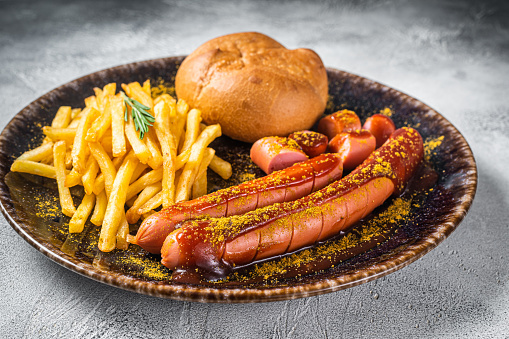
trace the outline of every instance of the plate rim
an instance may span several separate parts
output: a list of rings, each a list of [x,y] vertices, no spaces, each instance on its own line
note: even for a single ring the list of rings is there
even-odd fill
[[[341,274],[340,276],[294,286],[258,288],[213,288],[202,286],[161,284],[145,281],[116,272],[103,271],[94,267],[90,268],[75,262],[66,254],[55,248],[59,253],[55,253],[45,241],[40,241],[33,235],[22,227],[20,217],[11,215],[8,210],[10,193],[5,183],[3,174],[0,175],[0,210],[7,221],[16,232],[35,249],[56,263],[74,272],[91,279],[111,286],[138,293],[158,297],[186,301],[226,303],[244,303],[289,300],[333,292],[362,284],[392,273],[418,260],[437,246],[453,232],[465,217],[473,202],[478,184],[477,167],[473,153],[466,139],[454,125],[438,112],[414,97],[386,85],[358,75],[326,66],[327,72],[339,72],[353,78],[357,81],[368,82],[385,90],[403,96],[404,100],[410,101],[422,106],[426,111],[435,115],[458,136],[462,147],[469,157],[465,160],[470,166],[467,175],[469,188],[460,203],[454,206],[454,213],[447,216],[447,221],[439,225],[435,231],[411,244],[404,249],[374,265],[352,273]],[[148,64],[153,68],[156,63],[181,62],[186,56],[173,56],[123,64],[104,69],[79,77],[53,89],[34,100],[15,115],[5,126],[0,135],[0,151],[3,150],[6,131],[13,127],[22,114],[41,101],[46,100],[54,93],[78,83],[83,79],[104,73],[139,67]],[[7,164],[1,164],[4,168]]]

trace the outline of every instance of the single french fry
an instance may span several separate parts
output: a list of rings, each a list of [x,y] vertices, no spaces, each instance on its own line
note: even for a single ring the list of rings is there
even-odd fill
[[[45,177],[52,179],[56,179],[56,171],[54,166],[49,165],[36,162],[28,160],[15,160],[11,166],[11,172],[20,172],[32,174]]]
[[[225,180],[229,179],[231,177],[232,173],[232,167],[230,163],[222,159],[216,155],[215,154],[210,163],[208,167],[220,176]]]
[[[65,187],[72,187],[81,184],[81,181],[82,175],[75,170],[75,168],[71,168],[73,169],[66,175],[65,180]]]
[[[111,193],[108,199],[108,203],[103,222],[98,244],[99,249],[103,252],[110,252],[115,248],[117,231],[123,216],[123,213],[119,213],[119,211],[123,211],[130,179],[139,162],[133,151],[131,152],[125,158],[123,163],[117,172]]]
[[[20,156],[16,159],[19,160],[26,160],[33,161],[37,162],[47,158],[53,156],[53,142],[50,142],[43,144],[40,146],[31,150],[25,152]]]
[[[101,170],[103,177],[104,185],[108,198],[113,190],[114,181],[117,173],[116,169],[111,160],[104,150],[100,143],[96,142],[88,144],[92,155],[96,160]],[[96,193],[96,190],[94,186],[93,192],[97,195],[101,192],[100,191]],[[99,178],[98,176],[94,185],[95,187]]]
[[[81,179],[84,187],[85,193],[89,195],[93,193],[93,189],[95,180],[98,172],[99,170],[99,166],[95,158],[92,155],[87,161],[86,169]]]
[[[56,176],[62,213],[67,216],[72,217],[76,210],[68,187],[65,187],[65,175],[66,177],[65,160],[66,145],[65,141],[59,141],[55,143],[53,148],[54,160]]]
[[[215,150],[211,148],[206,148],[203,155],[202,160],[198,168],[196,175],[196,181],[205,171],[206,173],[207,168],[209,165],[215,154]]]
[[[154,112],[155,118],[154,127],[162,149],[163,157],[163,172],[162,185],[163,207],[166,208],[174,203],[175,193],[176,152],[177,152],[175,144],[174,137],[171,133],[170,122],[170,108],[165,101],[160,101],[154,108]]]
[[[128,120],[125,126],[125,133],[130,144],[135,153],[138,158],[142,163],[147,164],[149,159],[151,155],[150,151],[144,141],[139,139],[139,133],[136,131],[130,108],[128,108]]]
[[[112,139],[112,152],[114,157],[117,157],[126,154],[126,145],[124,127],[124,102],[120,96],[115,96],[110,98],[110,113],[111,117]]]
[[[85,223],[88,218],[94,207],[96,198],[94,194],[86,194],[83,199],[81,203],[76,210],[71,219],[69,223],[69,233],[79,233],[83,231]]]
[[[181,170],[177,170],[175,174],[175,183],[178,183],[180,179],[180,177],[183,171],[183,169],[179,169]]]
[[[175,201],[178,202],[188,200],[191,192],[191,186],[196,176],[199,165],[201,162],[206,148],[213,140],[221,135],[221,129],[219,124],[209,126],[204,130],[202,132],[191,148],[191,155],[183,170],[178,182]]]
[[[179,154],[176,158],[175,166],[176,170],[177,170],[183,167],[187,162],[188,161],[191,154],[191,149],[187,149],[187,150]]]
[[[66,169],[69,169],[69,171],[72,167],[72,147],[71,149],[67,149],[66,154],[65,161]]]
[[[100,141],[100,142],[104,149],[107,153],[112,155],[113,157],[112,149],[113,139],[111,135],[104,135]]]
[[[75,108],[71,110],[71,117],[72,121],[73,121],[79,116],[82,111],[82,109],[80,108]]]
[[[127,84],[122,83],[121,86],[124,91],[126,95],[130,97],[131,95],[130,90]]]
[[[139,163],[134,172],[132,176],[129,184],[131,185],[134,182],[139,179],[142,174],[148,167],[146,164]]]
[[[163,168],[158,168],[160,169],[150,171],[131,184],[128,189],[126,197],[126,201],[130,199],[140,192],[146,187],[153,184],[161,181],[163,177]]]
[[[183,135],[182,133],[187,119],[187,115],[189,110],[189,106],[184,100],[180,99],[179,99],[176,106],[176,120],[175,128],[174,132],[175,142],[177,149],[180,149],[179,145],[181,144],[180,140]]]
[[[99,107],[97,102],[97,98],[95,96],[91,96],[84,99],[84,100],[86,108],[94,108],[99,111]]]
[[[135,242],[136,237],[132,235],[128,234],[126,238],[127,242],[132,244],[136,244],[136,240]]]
[[[207,169],[205,169],[205,171],[200,175],[197,178],[194,182],[192,186],[192,198],[195,199],[207,194]]]
[[[142,88],[145,93],[149,96],[151,96],[151,86],[150,81],[148,78],[143,84]]]
[[[104,108],[103,109],[102,114],[98,115],[95,119],[86,133],[85,141],[86,140],[90,142],[94,142],[100,140],[111,125],[111,109],[109,101],[110,97],[106,96],[102,100]]]
[[[99,112],[103,112],[104,107],[103,96],[103,92],[101,88],[96,87],[94,88],[93,88],[95,95],[98,108]]]
[[[182,146],[181,151],[182,152],[190,148],[197,138],[200,133],[201,111],[195,109],[191,109],[188,113],[187,118],[185,135],[184,142]]]
[[[94,108],[89,108],[87,107],[82,114],[84,114],[78,126],[74,140],[72,152],[73,166],[78,173],[82,173],[86,167],[86,162],[88,151],[87,143],[85,139],[86,134],[93,120],[99,115],[99,111]]]
[[[137,222],[141,216],[138,212],[139,208],[144,204],[151,198],[159,192],[160,192],[162,187],[161,182],[157,182],[148,186],[144,188],[142,192],[140,193],[130,209],[126,213],[126,217],[128,222],[132,224]]]
[[[192,188],[192,198],[194,199],[207,194],[207,168],[209,165],[215,154],[215,150],[211,148],[207,148],[204,153],[202,161],[197,171],[196,178],[193,183]]]
[[[160,150],[158,144],[156,136],[153,130],[149,128],[149,130],[145,135],[147,148],[148,148],[151,154],[151,155],[148,160],[148,165],[154,169],[156,169],[162,166],[163,162],[163,158]]]
[[[122,218],[118,229],[116,235],[116,247],[117,249],[126,250],[128,247],[127,236],[129,233],[129,225],[126,219],[125,214],[122,210],[120,213],[122,213]]]
[[[92,215],[90,220],[94,225],[98,226],[102,225],[102,224],[108,201],[105,190],[102,190],[96,197],[95,207]]]
[[[116,83],[109,83],[103,87],[103,94],[104,96],[108,96],[111,95],[111,96],[115,95],[116,89]]]
[[[156,194],[145,203],[138,209],[138,214],[143,215],[144,215],[157,208],[162,205],[163,201],[163,191],[160,191]]]
[[[52,122],[51,127],[58,128],[64,128],[68,127],[69,123],[71,122],[72,112],[71,107],[69,106],[61,106],[58,110]]]
[[[44,126],[43,129],[43,133],[54,142],[58,141],[63,140],[69,145],[73,145],[76,134],[77,133],[77,129],[71,128],[55,128],[57,127]]]
[[[93,188],[93,192],[96,196],[100,194],[100,192],[104,191],[105,189],[105,180],[104,175],[105,174],[101,173],[96,177]]]
[[[130,95],[129,95],[131,98],[148,107],[151,108],[153,107],[153,101],[150,93],[148,94],[145,92],[139,82],[133,82],[128,84],[128,85],[130,91]]]

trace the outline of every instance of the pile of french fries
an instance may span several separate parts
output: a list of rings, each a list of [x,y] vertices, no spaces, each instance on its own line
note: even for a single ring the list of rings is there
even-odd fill
[[[176,100],[167,94],[152,98],[150,80],[142,84],[135,82],[121,85],[127,96],[150,108],[149,113],[156,119],[141,140],[133,119],[130,106],[126,104],[120,93],[116,93],[116,83],[111,83],[101,88],[94,88],[95,95],[85,98],[85,109],[63,106],[59,108],[51,125],[43,127],[45,138],[42,145],[21,155],[12,165],[11,171],[23,172],[56,179],[62,212],[71,218],[69,225],[69,233],[81,233],[88,218],[94,225],[101,226],[98,248],[105,253],[117,249],[127,249],[129,237],[129,224],[133,224],[155,212],[160,207],[165,208],[175,203],[199,197],[207,193],[207,171],[209,167],[226,180],[232,173],[231,165],[215,155],[215,151],[207,146],[222,133],[219,124],[207,126],[201,124],[201,111],[192,108],[183,100]],[[76,208],[69,187],[83,185],[85,196]]]

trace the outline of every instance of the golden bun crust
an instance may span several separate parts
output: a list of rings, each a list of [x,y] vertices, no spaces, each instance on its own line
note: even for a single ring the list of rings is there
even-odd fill
[[[326,70],[319,56],[310,49],[289,50],[268,36],[254,32],[248,32],[223,36],[210,40],[199,47],[184,60],[177,73],[175,83],[178,98],[186,100],[190,106],[201,110],[203,120],[208,124],[220,123],[224,134],[241,141],[252,142],[267,136],[286,136],[295,131],[309,129],[323,112],[327,103],[328,87]]]

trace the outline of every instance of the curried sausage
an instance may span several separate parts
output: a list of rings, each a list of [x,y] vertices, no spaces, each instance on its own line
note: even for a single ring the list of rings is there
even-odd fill
[[[423,143],[420,134],[412,128],[401,128],[394,132],[388,141],[345,178],[335,182],[320,190],[295,201],[270,205],[245,214],[224,218],[214,218],[207,220],[188,221],[168,236],[161,250],[163,264],[170,269],[187,269],[198,270],[217,277],[224,276],[232,266],[244,265],[263,259],[292,252],[319,241],[325,240],[346,229],[370,213],[392,195],[400,194],[408,181],[417,169],[423,158]]]
[[[178,203],[150,216],[144,220],[136,235],[135,243],[151,253],[160,253],[161,247],[166,237],[175,229],[176,225],[186,220],[202,217],[223,217],[245,213],[271,204],[295,200],[316,191],[341,178],[343,169],[339,156],[332,154],[323,154],[317,157],[296,164],[278,172],[206,195],[196,199],[184,202]]]

